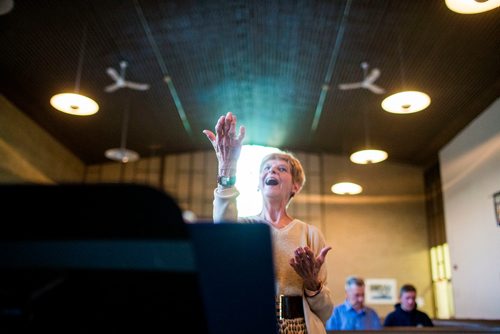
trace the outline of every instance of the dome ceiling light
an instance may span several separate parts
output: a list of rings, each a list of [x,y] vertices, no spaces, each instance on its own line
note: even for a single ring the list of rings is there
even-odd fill
[[[473,14],[485,12],[500,7],[500,0],[444,0],[448,8],[453,11],[462,14]]]
[[[70,115],[86,116],[94,114],[99,110],[98,104],[90,98],[83,95],[79,94],[80,80],[87,33],[87,27],[85,26],[83,31],[83,35],[75,83],[75,93],[62,93],[54,95],[50,100],[50,104],[56,109],[65,113],[72,114]]]
[[[387,111],[393,113],[401,114],[405,114],[414,113],[422,110],[426,108],[430,105],[431,100],[429,96],[423,92],[415,91],[405,91],[398,93],[394,94],[384,99],[381,104],[382,108]]]
[[[126,144],[128,127],[129,116],[130,112],[129,103],[127,102],[122,123],[121,140],[120,147],[116,148],[112,148],[105,151],[105,157],[112,160],[124,163],[132,162],[138,160],[141,156],[136,152],[126,148]]]
[[[386,160],[388,156],[387,152],[383,151],[384,150],[368,149],[364,149],[366,150],[361,150],[351,154],[350,159],[353,162],[359,164],[368,164],[377,163]]]
[[[358,194],[362,192],[362,188],[360,185],[350,182],[341,182],[335,184],[331,187],[331,191],[336,194],[343,195],[354,195]]]
[[[124,148],[113,148],[105,151],[105,155],[108,159],[121,162],[124,163],[131,162],[135,161],[139,159],[139,155],[137,152]]]
[[[94,114],[99,110],[98,104],[92,99],[80,94],[74,93],[62,93],[54,95],[50,100],[50,103],[53,107],[62,112],[74,115],[82,116],[86,116]]]
[[[355,152],[350,155],[350,161],[354,163],[361,164],[368,164],[377,163],[386,160],[388,156],[387,152],[382,150],[376,149],[373,148],[370,142],[370,124],[368,116],[368,108],[365,107],[363,111],[364,128],[365,142],[364,149]]]

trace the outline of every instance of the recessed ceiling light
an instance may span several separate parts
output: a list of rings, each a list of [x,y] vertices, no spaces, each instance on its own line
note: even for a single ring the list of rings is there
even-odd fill
[[[398,93],[394,94],[388,97],[383,100],[381,105],[383,109],[387,111],[392,113],[405,114],[417,112],[422,110],[426,108],[430,105],[431,100],[429,96],[423,92],[413,91],[405,91]]]
[[[361,150],[351,154],[350,159],[352,162],[360,164],[366,164],[377,163],[386,160],[388,156],[387,152],[380,150],[371,149],[367,149],[365,150]]]
[[[462,14],[474,14],[483,12],[491,10],[500,7],[500,0],[444,0],[448,8],[453,11]]]

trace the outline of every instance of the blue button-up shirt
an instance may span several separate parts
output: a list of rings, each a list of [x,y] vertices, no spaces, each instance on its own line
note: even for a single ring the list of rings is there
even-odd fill
[[[335,307],[331,317],[326,323],[326,330],[367,330],[380,329],[382,328],[380,319],[376,312],[372,308],[365,306],[359,311],[354,310],[349,302],[345,301],[344,303]]]

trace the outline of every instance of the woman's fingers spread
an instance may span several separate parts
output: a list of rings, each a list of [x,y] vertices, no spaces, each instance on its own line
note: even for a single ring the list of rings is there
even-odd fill
[[[225,134],[230,134],[232,123],[233,118],[230,112],[229,111],[226,117],[225,116],[224,130]]]
[[[239,130],[239,134],[237,138],[237,140],[240,142],[238,143],[242,143],[243,140],[245,136],[246,130],[244,126],[240,126]]]
[[[215,127],[216,132],[218,136],[220,136],[222,135],[225,121],[225,117],[223,116],[221,116],[218,120]]]
[[[203,132],[207,137],[210,141],[214,149],[216,149],[216,137],[214,133],[212,131],[208,130],[203,130]]]
[[[324,260],[327,254],[332,248],[331,246],[324,246],[326,247],[322,248],[318,257],[318,259],[322,261],[323,263],[324,261]]]

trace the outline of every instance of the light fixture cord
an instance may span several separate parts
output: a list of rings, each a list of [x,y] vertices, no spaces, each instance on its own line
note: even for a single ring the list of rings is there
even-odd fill
[[[370,140],[369,125],[367,113],[367,109],[368,109],[365,105],[363,112],[364,118],[365,136],[365,144],[366,148],[370,148]]]
[[[128,126],[130,110],[130,105],[129,98],[126,104],[123,119],[122,126],[121,141],[120,148],[123,150],[125,150],[126,146],[126,141]]]
[[[86,23],[83,29],[83,33],[81,47],[80,51],[76,77],[75,84],[75,93],[79,93],[81,77],[82,68],[85,49],[85,46],[87,38],[87,25]]]
[[[401,78],[403,87],[401,88],[406,89],[405,71],[404,68],[403,61],[402,42],[401,37],[399,32],[397,33],[398,45],[398,54],[400,66]]]

